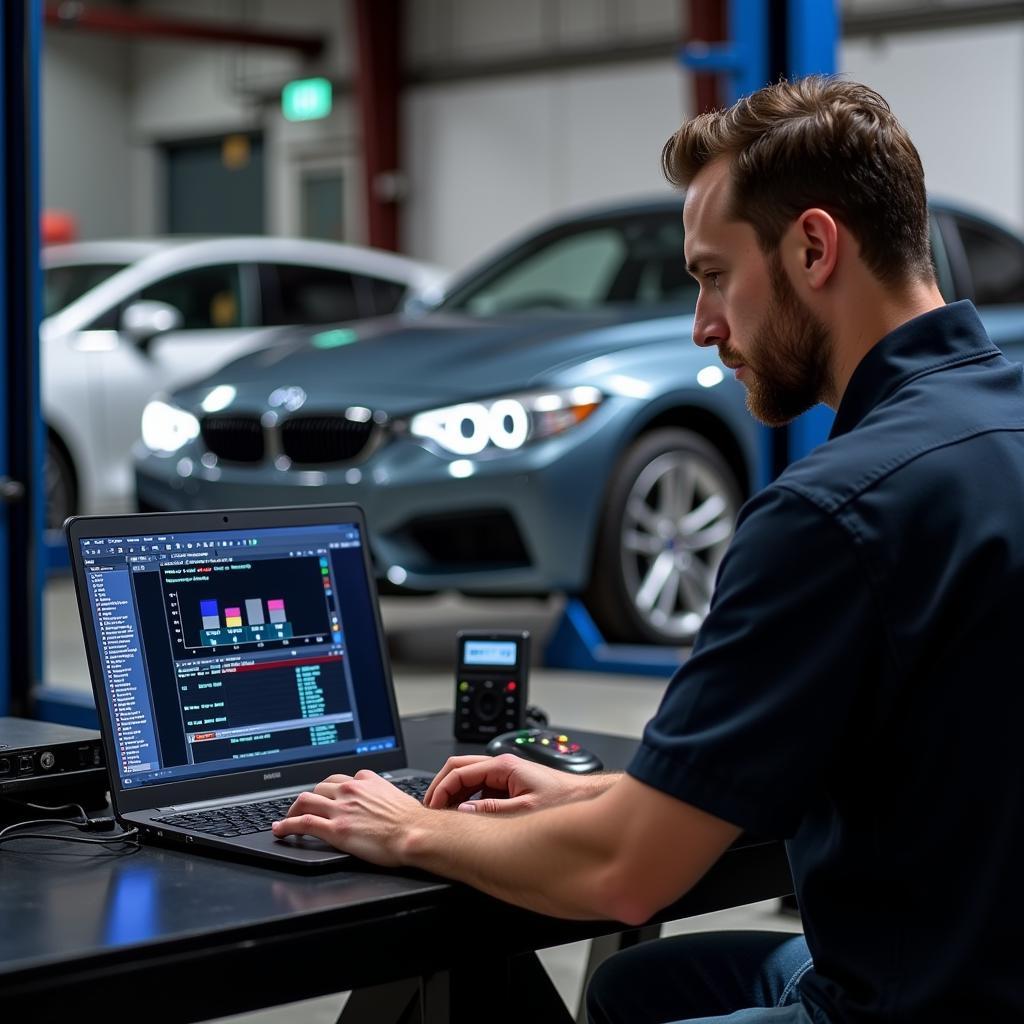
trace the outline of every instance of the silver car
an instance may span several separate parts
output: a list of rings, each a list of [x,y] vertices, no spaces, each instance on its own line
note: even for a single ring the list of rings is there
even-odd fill
[[[47,442],[46,479],[48,525],[57,526],[71,513],[126,509],[132,498],[130,451],[145,403],[151,394],[208,374],[235,357],[258,347],[270,326],[357,319],[395,311],[410,298],[437,288],[445,277],[440,269],[385,252],[335,243],[263,236],[200,239],[184,238],[87,242],[49,247],[44,252],[44,318],[40,331],[42,406]]]

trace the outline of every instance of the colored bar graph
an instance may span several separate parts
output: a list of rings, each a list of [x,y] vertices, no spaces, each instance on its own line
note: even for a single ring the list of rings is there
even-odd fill
[[[203,629],[207,630],[218,629],[220,626],[218,604],[216,600],[203,600],[201,603],[201,612]]]
[[[246,614],[249,626],[264,625],[265,621],[261,598],[255,599],[245,599],[245,606]]]
[[[284,599],[245,598],[236,605],[230,605],[221,609],[219,599],[204,599],[199,601],[202,627],[199,633],[199,645],[205,647],[216,647],[222,645],[234,645],[292,639],[294,635],[292,623],[288,622]]]

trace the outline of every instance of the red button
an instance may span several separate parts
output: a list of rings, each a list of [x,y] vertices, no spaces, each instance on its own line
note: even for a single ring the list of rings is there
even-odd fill
[[[513,692],[517,689],[515,681],[509,681],[506,687],[506,692]]]

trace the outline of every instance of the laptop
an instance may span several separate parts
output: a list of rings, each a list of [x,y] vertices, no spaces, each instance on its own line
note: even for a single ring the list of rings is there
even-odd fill
[[[76,517],[65,524],[116,819],[126,827],[138,827],[142,840],[243,857],[303,871],[344,865],[350,858],[314,837],[274,838],[269,822],[283,817],[295,796],[333,774],[370,769],[421,796],[433,775],[408,768],[381,622],[362,509],[347,504],[284,508]]]

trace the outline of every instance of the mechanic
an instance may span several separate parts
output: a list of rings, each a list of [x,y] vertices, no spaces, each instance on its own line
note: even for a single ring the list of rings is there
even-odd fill
[[[1021,950],[1024,778],[1019,736],[1024,714],[1024,647],[1019,640],[1024,594],[1024,387],[1021,368],[1002,357],[968,301],[945,306],[932,268],[923,169],[915,147],[880,95],[862,84],[818,76],[773,85],[684,124],[663,148],[662,164],[671,183],[684,188],[685,260],[701,287],[692,331],[696,345],[714,348],[746,387],[750,412],[767,424],[782,425],[821,401],[837,410],[830,439],[747,502],[720,572],[712,606],[689,659],[674,677],[625,774],[577,778],[513,758],[454,758],[439,772],[422,807],[371,772],[333,777],[298,799],[275,835],[311,834],[378,864],[412,866],[461,880],[514,904],[566,918],[612,918],[637,926],[691,887],[742,832],[785,839],[807,938],[774,933],[722,933],[657,940],[619,954],[598,969],[587,996],[591,1020],[929,1024],[1024,1020]]]

